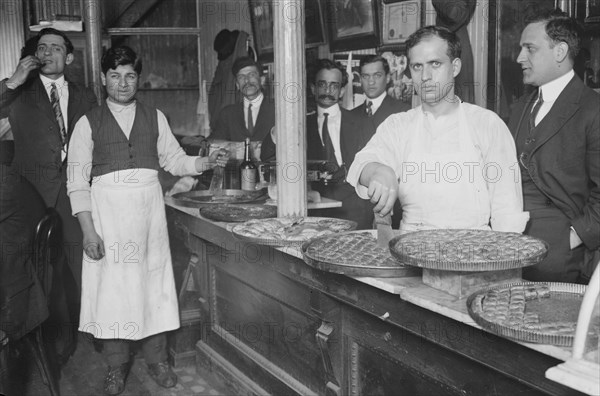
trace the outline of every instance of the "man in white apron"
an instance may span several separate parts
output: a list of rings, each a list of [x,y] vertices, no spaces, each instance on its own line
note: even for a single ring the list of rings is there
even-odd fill
[[[348,181],[355,186],[358,195],[376,204],[374,210],[384,216],[391,211],[396,200],[400,200],[403,212],[399,230],[407,232],[425,229],[450,228],[493,229],[499,231],[523,232],[528,219],[528,213],[523,211],[521,187],[514,143],[507,127],[493,112],[461,101],[454,93],[454,80],[461,70],[460,42],[454,33],[443,27],[428,26],[418,30],[407,41],[409,64],[414,85],[423,105],[406,112],[392,115],[380,125],[376,133],[363,150],[357,154],[348,174]]]
[[[167,362],[166,332],[179,328],[178,304],[173,275],[162,189],[158,179],[159,166],[175,175],[199,174],[217,160],[219,166],[225,166],[227,154],[225,150],[215,152],[208,158],[187,156],[176,141],[162,112],[138,102],[135,98],[142,63],[133,50],[124,46],[109,49],[102,59],[102,80],[109,97],[103,105],[86,113],[76,125],[69,147],[69,172],[68,191],[74,215],[78,217],[84,236],[84,255],[82,277],[82,298],[79,330],[91,334],[103,343],[103,350],[109,367],[104,383],[104,392],[114,396],[124,391],[129,365],[129,341],[142,340],[141,348],[151,376],[160,385],[167,388],[175,386],[177,378]]]

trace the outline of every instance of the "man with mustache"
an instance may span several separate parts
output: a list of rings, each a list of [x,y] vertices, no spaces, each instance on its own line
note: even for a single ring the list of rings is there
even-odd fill
[[[224,140],[238,142],[244,142],[247,137],[252,141],[259,141],[264,143],[261,149],[261,161],[274,160],[275,154],[275,148],[270,138],[265,141],[275,123],[275,112],[274,103],[266,99],[263,93],[263,85],[266,77],[262,74],[262,66],[251,57],[239,57],[233,62],[232,72],[236,79],[236,86],[243,97],[243,102],[226,106],[220,112],[214,123],[214,129],[210,136],[210,140]]]
[[[342,201],[342,207],[317,211],[318,215],[323,216],[341,218],[356,221],[359,229],[373,228],[373,212],[370,203],[359,198],[356,194],[353,187],[346,182],[346,173],[356,154],[366,143],[375,131],[362,118],[351,112],[340,107],[338,102],[348,81],[348,76],[340,64],[327,59],[320,59],[309,67],[309,74],[308,79],[311,90],[317,102],[317,110],[307,115],[307,160],[325,160],[331,165],[332,178],[326,182],[314,182],[312,187],[324,197]]]
[[[51,303],[58,302],[57,314],[63,317],[58,326],[56,345],[59,361],[65,362],[75,348],[75,330],[70,328],[77,323],[79,296],[81,282],[82,236],[77,220],[71,215],[71,206],[66,193],[67,169],[67,145],[76,122],[85,112],[96,106],[96,97],[91,89],[87,89],[65,79],[65,68],[74,61],[73,45],[66,34],[53,28],[46,28],[39,32],[33,42],[28,41],[27,48],[32,44],[33,54],[24,53],[12,76],[0,82],[0,118],[8,117],[15,139],[15,151],[12,169],[31,183],[43,199],[46,206],[55,208],[61,217],[63,236],[63,253],[57,263],[55,280],[62,281],[67,289],[70,312],[63,312],[63,303],[56,298]],[[63,318],[69,314],[70,318]]]
[[[465,228],[520,232],[524,230],[528,217],[523,208],[519,175],[514,171],[516,164],[515,146],[507,127],[498,116],[491,111],[461,101],[455,94],[454,82],[461,69],[460,42],[455,34],[443,27],[428,26],[420,29],[409,37],[406,44],[413,83],[423,105],[409,111],[392,115],[385,120],[363,150],[357,154],[348,174],[348,179],[361,197],[374,203],[376,212],[385,215],[391,211],[396,200],[400,199],[403,215],[400,225],[401,231],[443,228]]]
[[[524,268],[523,277],[533,281],[550,281],[587,283],[598,260],[600,235],[600,96],[584,84],[572,69],[580,47],[582,30],[577,21],[558,9],[537,14],[528,20],[520,41],[521,50],[516,60],[523,70],[523,82],[539,88],[535,92],[524,96],[516,103],[511,115],[509,126],[515,137],[523,186],[525,209],[531,213],[531,219],[524,233],[546,240],[549,245],[548,255],[542,262],[534,266]],[[584,265],[586,255],[590,261]]]

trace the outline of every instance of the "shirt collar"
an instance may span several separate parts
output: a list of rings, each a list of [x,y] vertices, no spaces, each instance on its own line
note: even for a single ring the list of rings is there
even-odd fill
[[[385,91],[378,97],[372,99],[368,98],[366,98],[365,103],[365,105],[367,101],[371,101],[372,103],[372,107],[377,108],[379,108],[381,105],[387,94]]]
[[[40,73],[40,78],[43,84],[46,88],[47,90],[51,90],[51,85],[52,83],[56,84],[57,88],[61,88],[68,85],[64,77],[64,75],[55,80],[53,80],[41,74]]]
[[[118,113],[123,112],[129,110],[135,110],[136,106],[136,100],[135,100],[131,103],[125,105],[117,103],[110,101],[107,97],[106,101],[108,108],[113,112]]]
[[[257,108],[260,107],[264,97],[263,93],[261,92],[255,99],[251,100],[248,100],[245,96],[243,100],[244,108],[247,108],[251,102],[253,108]]]
[[[544,102],[551,102],[555,101],[573,77],[575,72],[571,69],[570,71],[554,80],[542,85],[540,88]]]
[[[323,113],[328,113],[330,118],[336,116],[341,113],[340,108],[338,104],[336,104],[326,109],[319,107],[321,106],[317,106],[318,115],[319,117],[323,117]]]

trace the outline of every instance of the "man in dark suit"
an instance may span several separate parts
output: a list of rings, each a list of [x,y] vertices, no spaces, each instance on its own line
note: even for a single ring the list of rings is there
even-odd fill
[[[372,126],[373,131],[370,135],[374,134],[378,127],[388,116],[392,114],[410,110],[411,106],[410,104],[397,100],[387,95],[387,87],[391,80],[390,69],[388,61],[380,55],[370,55],[360,60],[361,80],[361,85],[367,98],[364,103],[352,110],[353,113],[360,117],[365,119],[367,125]],[[401,217],[401,206],[398,200],[396,201],[393,212],[392,221],[392,227],[396,229],[399,228]]]
[[[242,142],[249,137],[251,141],[260,141],[264,143],[261,152],[261,159],[265,161],[275,159],[275,148],[270,138],[267,144],[265,141],[275,123],[275,112],[274,103],[266,99],[262,91],[265,78],[262,73],[262,66],[250,57],[241,57],[236,59],[232,67],[232,72],[236,79],[236,86],[243,96],[243,102],[226,106],[220,112],[214,124],[214,129],[210,137],[211,140],[224,140]]]
[[[326,59],[319,59],[309,70],[308,82],[317,103],[317,110],[307,116],[307,160],[324,160],[333,165],[333,178],[325,183],[319,182],[313,183],[313,188],[320,192],[322,196],[341,201],[343,207],[316,211],[315,215],[340,218],[356,221],[359,229],[373,228],[373,212],[371,203],[358,197],[353,187],[348,184],[345,179],[346,173],[352,162],[356,153],[363,147],[373,134],[374,130],[366,125],[365,120],[353,113],[340,107],[338,103],[349,78],[339,63]]]
[[[581,29],[575,20],[556,10],[539,14],[530,20],[522,33],[520,42],[521,50],[517,59],[523,70],[523,83],[538,87],[537,91],[520,99],[514,106],[508,126],[515,137],[524,197],[524,210],[531,212],[525,233],[545,240],[549,245],[548,255],[539,265],[524,268],[523,278],[539,281],[588,282],[592,269],[583,270],[584,253],[598,249],[600,242],[600,96],[585,85],[573,71],[573,64],[579,50]]]
[[[64,348],[59,347],[59,354],[66,358],[73,350],[75,344],[74,339],[67,339],[73,335],[68,329],[77,324],[82,262],[82,235],[78,222],[71,214],[71,206],[66,194],[67,164],[66,154],[68,141],[77,120],[97,103],[92,91],[64,80],[64,68],[74,60],[73,45],[65,33],[47,27],[38,33],[35,54],[23,56],[11,77],[0,82],[0,117],[8,117],[14,135],[15,151],[12,167],[15,172],[21,175],[34,186],[48,207],[55,207],[62,219],[64,256],[67,266],[59,266],[58,272],[66,275],[65,283],[73,286],[69,287],[72,323],[60,323],[64,327],[58,330],[59,337],[64,338]]]

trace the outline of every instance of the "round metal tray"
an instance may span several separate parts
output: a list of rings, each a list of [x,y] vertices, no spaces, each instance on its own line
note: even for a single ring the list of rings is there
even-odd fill
[[[315,228],[319,231],[327,231],[331,233],[341,232],[357,228],[357,223],[353,221],[341,219],[324,217],[306,217],[298,220],[301,222],[297,225],[291,226],[295,219],[284,218],[252,220],[246,223],[234,225],[231,230],[234,236],[242,241],[255,243],[264,245],[280,247],[285,246],[300,247],[304,241],[310,238],[309,236],[303,238],[300,234],[302,228]],[[251,222],[260,226],[274,220],[284,221],[291,224],[276,235],[258,237],[245,235],[244,229]],[[268,235],[267,233],[262,235]]]
[[[302,244],[303,259],[308,265],[324,271],[359,277],[403,277],[419,275],[421,271],[417,268],[405,266],[392,257],[388,249],[377,246],[377,237],[376,230],[365,230],[361,231],[353,231],[313,238]]]
[[[561,322],[576,323],[578,314],[586,289],[585,285],[566,283],[555,283],[550,282],[546,283],[550,290],[550,297],[525,301],[525,312],[533,312],[538,314],[540,318],[540,323],[554,323]],[[567,347],[572,346],[575,332],[571,334],[555,334],[541,330],[530,330],[488,320],[473,310],[473,303],[476,298],[491,291],[520,285],[525,286],[536,285],[536,282],[518,282],[492,286],[473,293],[467,300],[467,306],[469,314],[481,327],[495,334],[518,341],[534,343],[548,344]]]
[[[223,204],[219,205],[211,205],[200,208],[200,214],[204,217],[211,220],[225,222],[243,222],[254,219],[260,219],[277,217],[277,207],[273,206],[256,204]]]
[[[178,193],[172,196],[174,203],[180,206],[187,207],[198,208],[206,205],[223,204],[232,204],[256,202],[267,197],[265,189],[255,191],[251,191],[230,189],[223,189],[216,195],[207,190],[201,190]]]
[[[487,230],[459,229],[440,229],[436,230],[426,230],[407,233],[394,238],[390,242],[389,247],[393,256],[404,264],[429,269],[472,272],[505,270],[533,265],[539,263],[547,254],[548,244],[540,239],[518,233],[502,232]]]

